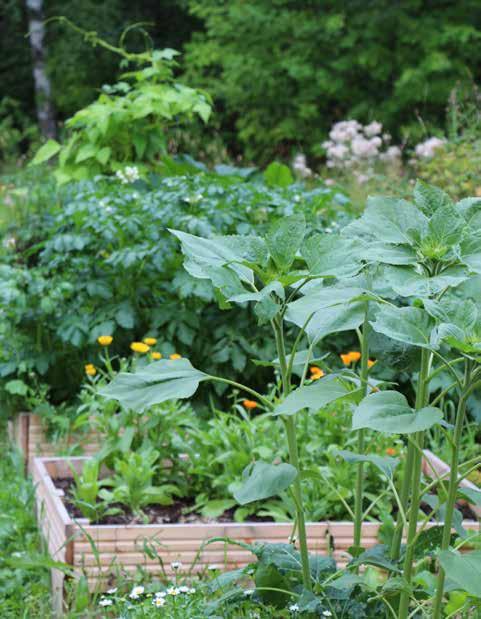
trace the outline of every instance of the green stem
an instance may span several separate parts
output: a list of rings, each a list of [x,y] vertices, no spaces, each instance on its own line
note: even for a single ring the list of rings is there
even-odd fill
[[[466,402],[467,396],[470,390],[470,384],[471,362],[466,360],[465,370],[464,389],[459,401],[453,438],[453,443],[451,455],[449,483],[448,484],[448,494],[441,546],[441,550],[447,550],[449,546],[458,485],[459,451],[461,441],[461,437],[466,409]],[[445,578],[445,572],[439,564],[436,593],[433,610],[433,619],[439,619],[441,616],[441,610],[443,598]]]
[[[289,416],[284,419],[289,451],[290,464],[295,467],[298,472],[297,476],[293,483],[293,492],[296,499],[296,515],[299,537],[299,545],[302,565],[303,583],[305,589],[309,591],[312,590],[308,551],[304,509],[303,509],[298,450],[296,433],[295,420],[294,416]]]
[[[293,492],[295,499],[296,516],[299,538],[299,546],[301,558],[303,581],[304,588],[310,592],[312,589],[308,551],[304,509],[302,499],[301,476],[296,430],[295,416],[288,416],[283,419],[286,431],[289,453],[290,464],[297,470],[297,475],[293,483]],[[288,383],[288,373],[282,323],[282,319],[278,317],[271,322],[274,330],[282,382],[282,387],[283,395],[287,396],[290,390],[290,383]]]
[[[362,521],[363,517],[364,481],[364,462],[359,462],[357,466],[356,479],[354,512],[355,516],[354,521],[354,528],[353,545],[357,548],[361,548]],[[369,328],[368,315],[369,304],[366,302],[364,321],[362,329],[362,334],[360,338],[361,352],[361,371],[360,375],[361,383],[361,394],[362,398],[366,397],[368,385],[368,365],[369,349],[368,332]],[[357,436],[357,452],[363,455],[365,448],[365,429],[359,429]]]
[[[398,616],[400,619],[404,619],[408,618],[410,598],[410,588],[412,577],[414,557],[415,541],[417,530],[419,507],[420,509],[421,489],[422,453],[424,438],[424,431],[416,433],[414,438],[413,453],[411,468],[405,471],[405,477],[404,481],[411,485],[411,503],[409,511],[409,521],[408,526],[406,550],[403,567],[403,577],[408,586],[401,592]],[[419,376],[418,388],[416,396],[416,409],[418,410],[424,406],[428,397],[427,380],[426,380],[429,373],[431,357],[430,352],[426,349],[422,349],[421,364]]]
[[[404,469],[404,474],[400,491],[399,496],[404,513],[408,513],[409,496],[410,494],[413,468],[417,452],[416,447],[412,440],[408,440],[408,447]],[[423,349],[421,355],[421,364],[416,396],[415,409],[419,411],[425,404],[425,396],[427,388],[427,377],[429,365],[429,355],[427,350]],[[399,560],[404,524],[401,515],[399,513],[391,545],[391,558],[395,561]]]

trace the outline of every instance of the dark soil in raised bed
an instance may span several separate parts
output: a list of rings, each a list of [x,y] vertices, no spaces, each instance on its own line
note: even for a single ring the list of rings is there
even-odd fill
[[[227,510],[220,516],[214,519],[206,517],[192,510],[194,503],[193,499],[181,499],[168,506],[155,505],[148,505],[143,508],[144,518],[134,515],[126,506],[119,504],[113,504],[112,507],[119,508],[120,513],[103,517],[95,524],[107,525],[165,524],[208,523],[233,523],[235,508]],[[64,494],[62,499],[69,514],[72,518],[84,518],[83,513],[71,502],[72,490],[75,481],[71,478],[54,478],[53,482],[56,488],[63,490]],[[272,522],[272,518],[253,516],[246,518],[252,522]]]

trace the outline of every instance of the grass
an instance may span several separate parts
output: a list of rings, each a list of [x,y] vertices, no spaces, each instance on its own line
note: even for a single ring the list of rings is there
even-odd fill
[[[2,454],[0,461],[0,606],[2,619],[30,619],[34,617],[45,619],[51,618],[50,601],[50,584],[49,571],[42,563],[46,557],[38,531],[34,511],[34,489],[31,481],[24,476],[24,463],[20,454],[12,449],[7,440],[4,428],[0,428],[0,447]]]

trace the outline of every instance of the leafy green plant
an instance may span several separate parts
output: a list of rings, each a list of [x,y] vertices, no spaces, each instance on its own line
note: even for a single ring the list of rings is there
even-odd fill
[[[114,475],[102,483],[112,488],[100,490],[99,496],[107,502],[121,503],[129,508],[137,516],[142,515],[142,508],[150,504],[169,505],[173,503],[173,496],[180,494],[179,490],[174,484],[165,484],[161,486],[153,486],[153,478],[157,470],[162,464],[159,460],[159,452],[152,448],[145,448],[138,451],[125,454],[123,458],[116,459],[114,465]]]
[[[290,493],[295,509],[295,525],[299,540],[299,552],[289,545],[249,548],[260,558],[256,570],[260,588],[269,587],[293,592],[302,583],[301,610],[321,609],[327,595],[323,576],[318,582],[311,572],[314,563],[323,559],[308,555],[305,522],[305,479],[320,474],[300,466],[297,423],[300,411],[321,409],[333,402],[346,400],[355,404],[352,426],[356,439],[356,451],[342,450],[338,454],[357,469],[353,516],[355,534],[349,571],[364,592],[369,585],[357,575],[360,565],[371,564],[384,568],[391,574],[376,596],[395,617],[407,619],[412,604],[423,613],[423,594],[434,598],[433,617],[440,617],[444,593],[444,571],[447,565],[456,564],[460,575],[455,585],[473,596],[480,594],[469,578],[469,569],[480,569],[476,551],[463,556],[450,549],[452,525],[459,521],[455,505],[460,477],[479,465],[479,456],[460,466],[459,449],[467,398],[480,384],[480,323],[475,303],[455,290],[479,272],[480,199],[468,199],[455,204],[440,189],[417,183],[412,202],[386,198],[372,198],[363,216],[345,228],[342,236],[307,234],[304,218],[294,215],[272,225],[263,238],[255,235],[202,238],[178,230],[173,232],[181,242],[187,271],[197,277],[211,279],[225,303],[253,303],[258,320],[272,325],[277,350],[275,390],[267,397],[242,383],[196,370],[187,359],[160,361],[131,373],[121,373],[101,393],[128,406],[149,407],[175,397],[190,398],[204,381],[219,382],[246,392],[270,420],[283,420],[290,462],[254,460],[243,470],[241,483],[233,489],[233,496],[241,506]],[[420,356],[414,405],[401,393],[371,380],[368,356],[371,331],[419,350]],[[452,446],[451,469],[445,497],[428,497],[439,481],[423,483],[421,473],[422,452],[426,430],[443,423],[443,411],[436,405],[449,390],[457,389],[458,401],[454,430],[450,436]],[[398,519],[390,546],[381,545],[367,551],[362,548],[360,532],[365,512],[365,468],[369,464],[380,471],[397,504]],[[346,366],[360,358],[359,373],[348,368],[307,383],[306,378],[315,345],[328,334],[356,330],[362,353],[343,355]],[[369,453],[366,431],[404,436],[408,446],[400,488],[394,484],[400,459]],[[418,591],[413,587],[417,561],[432,560],[432,548],[440,550],[435,588]],[[454,381],[430,402],[429,382],[446,369]],[[283,557],[290,556],[297,567],[291,581],[280,558],[267,568],[261,557],[278,553]],[[284,321],[292,322],[300,329],[290,352],[285,349]],[[443,523],[429,532],[424,529],[432,517]],[[431,506],[428,515],[420,515],[421,499]],[[407,544],[401,553],[402,530],[407,530]],[[277,594],[276,603],[284,607],[287,599]],[[464,377],[455,365],[464,364]]]
[[[167,153],[168,128],[185,122],[197,115],[206,123],[211,113],[210,99],[207,94],[183,85],[174,79],[175,56],[179,53],[171,49],[148,51],[141,53],[129,53],[120,47],[116,48],[94,36],[92,44],[103,46],[122,57],[124,64],[131,64],[136,68],[120,76],[122,81],[110,86],[104,86],[102,93],[97,100],[79,111],[65,123],[70,136],[63,146],[51,139],[39,149],[31,164],[40,164],[58,154],[58,166],[54,176],[60,184],[75,180],[89,179],[96,175],[116,172],[126,182],[130,182],[135,164],[143,169],[158,162],[160,156]],[[81,30],[72,24],[74,30]]]
[[[78,474],[72,465],[71,470],[75,482],[72,489],[70,499],[72,503],[82,514],[86,518],[94,522],[107,515],[117,513],[117,509],[109,505],[109,501],[103,496],[101,489],[106,485],[106,481],[100,478],[100,463],[98,459],[93,458],[86,461],[83,465],[81,472]]]

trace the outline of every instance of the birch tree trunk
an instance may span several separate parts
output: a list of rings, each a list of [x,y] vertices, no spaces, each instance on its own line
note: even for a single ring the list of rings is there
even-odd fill
[[[55,112],[51,97],[51,84],[46,72],[45,61],[45,53],[44,42],[45,30],[43,20],[43,0],[26,0],[26,4],[28,12],[29,33],[33,62],[33,71],[37,114],[38,122],[42,135],[49,138],[56,138],[56,131]]]

